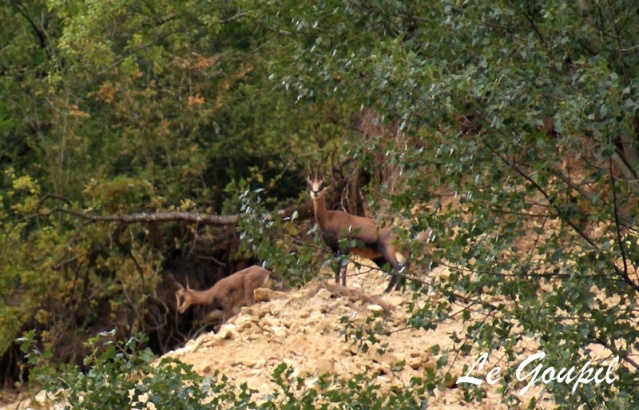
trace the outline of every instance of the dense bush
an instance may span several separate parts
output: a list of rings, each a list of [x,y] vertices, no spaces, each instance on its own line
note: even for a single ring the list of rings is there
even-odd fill
[[[394,389],[388,393],[379,392],[379,387],[370,376],[359,374],[347,381],[328,374],[323,375],[311,385],[306,378],[292,376],[293,369],[282,363],[274,369],[272,379],[278,389],[268,396],[250,389],[244,384],[238,386],[217,371],[210,377],[201,377],[181,361],[164,358],[158,360],[148,348],[140,349],[140,343],[145,343],[145,335],[139,335],[122,343],[112,340],[115,332],[98,334],[86,343],[91,352],[83,361],[90,369],[82,372],[75,366],[65,365],[58,367],[52,364],[50,352],[32,351],[33,333],[22,339],[22,349],[27,352],[30,363],[34,366],[33,381],[45,387],[49,401],[74,409],[134,408],[145,409],[151,404],[157,408],[189,409],[248,408],[259,409],[302,409],[329,408],[385,408],[389,406],[401,408],[420,408],[424,390],[422,380],[414,380],[415,385],[405,389]]]

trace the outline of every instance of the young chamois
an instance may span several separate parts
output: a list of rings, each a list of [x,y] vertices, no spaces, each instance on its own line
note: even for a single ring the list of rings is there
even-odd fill
[[[405,259],[398,253],[393,243],[396,237],[392,232],[392,227],[378,228],[376,224],[372,219],[353,215],[343,211],[327,209],[324,195],[326,190],[322,188],[323,181],[319,178],[308,177],[307,182],[309,191],[313,202],[315,218],[325,242],[336,255],[354,254],[371,260],[381,269],[387,262],[395,272],[399,272]],[[342,278],[342,285],[346,287],[346,275],[347,261],[341,261],[336,274],[336,282],[340,282],[340,275]],[[360,240],[364,246],[358,247],[346,248],[342,245],[346,240]],[[385,293],[391,291],[397,282],[397,276],[393,273]]]
[[[184,313],[190,306],[195,304],[214,305],[222,308],[223,313],[221,325],[225,323],[233,313],[233,308],[241,304],[246,304],[248,307],[254,303],[254,289],[267,286],[271,272],[259,266],[251,266],[220,280],[207,290],[201,291],[190,289],[188,283],[186,289],[178,283],[180,289],[176,291],[177,309],[180,313]]]

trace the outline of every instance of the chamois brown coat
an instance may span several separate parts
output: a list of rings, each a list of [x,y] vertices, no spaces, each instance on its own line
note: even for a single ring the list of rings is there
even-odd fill
[[[254,289],[267,286],[271,272],[259,266],[251,266],[218,281],[209,289],[200,291],[191,289],[187,285],[186,289],[180,285],[180,289],[176,291],[177,309],[180,313],[184,313],[190,306],[196,304],[213,305],[221,308],[223,313],[222,320],[223,325],[233,313],[234,307],[244,304],[250,307],[254,302]]]
[[[394,245],[395,237],[391,227],[378,228],[376,224],[372,219],[353,215],[343,211],[327,209],[324,196],[325,191],[322,187],[322,180],[307,178],[310,195],[313,201],[315,218],[325,242],[336,255],[354,254],[371,260],[381,269],[387,262],[396,273],[402,268],[399,258],[403,261],[402,255],[398,253]],[[336,273],[336,280],[338,284],[342,276],[342,285],[346,286],[346,271],[347,263],[342,261]],[[339,243],[345,239],[350,240],[355,239],[361,241],[363,246],[355,247],[344,247]],[[389,284],[385,292],[389,292],[397,284],[397,276],[392,274]]]

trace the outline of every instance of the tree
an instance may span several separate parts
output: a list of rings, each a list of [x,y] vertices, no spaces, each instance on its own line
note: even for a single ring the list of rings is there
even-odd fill
[[[402,214],[418,230],[430,225],[439,239],[443,260],[454,273],[432,285],[449,298],[449,304],[428,306],[414,312],[413,326],[431,327],[458,302],[460,290],[485,320],[468,327],[460,343],[505,352],[511,361],[518,356],[517,340],[531,333],[550,363],[583,364],[595,345],[624,362],[614,386],[583,386],[573,395],[565,384],[549,385],[557,403],[567,409],[593,400],[613,406],[635,400],[636,362],[633,358],[637,336],[635,299],[639,284],[636,270],[637,250],[636,224],[637,122],[637,15],[632,2],[585,2],[541,1],[530,3],[495,2],[483,5],[452,0],[433,4],[388,1],[348,2],[336,1],[319,2],[310,7],[298,2],[256,6],[263,22],[288,49],[290,58],[272,64],[276,80],[297,91],[300,99],[330,98],[374,109],[380,121],[398,130],[394,141],[379,133],[351,140],[345,152],[358,155],[369,172],[379,172],[378,162],[365,160],[385,150],[385,163],[398,166],[403,189],[388,190],[388,180],[382,182],[379,190],[387,192],[394,211]],[[440,205],[435,212],[416,212],[413,206],[431,198]],[[509,400],[519,399],[505,388]],[[506,386],[514,379],[512,374],[504,379]]]
[[[129,337],[141,329],[151,334],[150,342],[157,353],[170,349],[182,338],[174,320],[169,320],[174,278],[191,275],[191,283],[210,282],[231,271],[251,255],[238,255],[235,224],[208,224],[195,215],[235,215],[241,212],[240,194],[249,188],[266,187],[272,199],[267,206],[298,197],[299,158],[313,151],[317,143],[305,133],[319,121],[287,94],[267,81],[266,56],[259,48],[266,38],[233,4],[170,1],[97,3],[85,1],[13,2],[0,6],[2,46],[3,100],[0,104],[3,207],[0,222],[0,238],[3,242],[0,301],[0,347],[10,372],[2,377],[17,378],[19,353],[12,341],[24,330],[38,327],[41,343],[63,361],[80,362],[83,352],[82,341],[100,329],[118,327],[118,337]],[[186,218],[128,220],[120,215],[158,215],[164,213],[188,213]]]

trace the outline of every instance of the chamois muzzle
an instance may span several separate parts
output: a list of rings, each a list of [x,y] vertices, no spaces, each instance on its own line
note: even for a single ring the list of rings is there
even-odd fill
[[[315,178],[311,178],[310,175],[307,179],[307,185],[312,199],[317,199],[320,197],[323,190],[323,182],[321,179]]]

